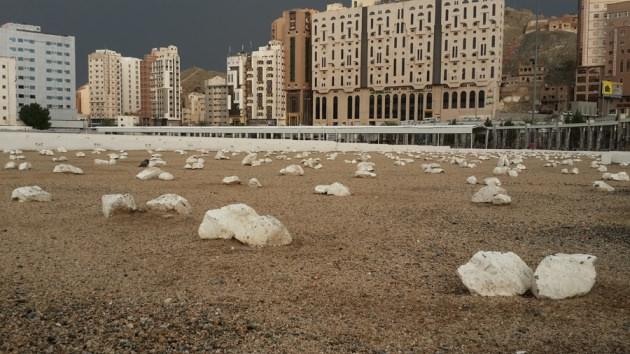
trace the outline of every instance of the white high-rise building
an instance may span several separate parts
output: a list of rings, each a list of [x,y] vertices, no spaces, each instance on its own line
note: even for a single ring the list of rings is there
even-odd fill
[[[227,85],[231,87],[231,91],[234,95],[232,102],[241,112],[241,116],[244,116],[245,107],[244,103],[246,80],[246,69],[248,54],[244,53],[240,53],[233,56],[229,56],[227,59]]]
[[[471,117],[494,118],[498,101],[502,67],[504,15],[504,0],[464,1],[432,0],[418,0],[398,1],[354,0],[350,9],[337,4],[329,5],[326,11],[313,15],[313,63],[314,125],[380,125],[388,123],[413,123],[430,117],[443,121]]]
[[[250,61],[248,61],[246,83],[246,112],[247,124],[254,125],[286,125],[286,95],[284,89],[284,54],[282,42],[276,41],[271,41],[268,45],[260,48],[252,53]]]
[[[608,52],[607,21],[606,17],[607,7],[610,4],[622,2],[622,0],[579,0],[579,7],[578,42],[578,66],[605,66],[610,56]]]
[[[50,111],[52,120],[76,120],[78,115],[75,106],[75,38],[71,36],[62,36],[42,33],[41,28],[37,26],[8,23],[0,27],[0,56],[16,58],[16,82],[17,104],[18,110],[25,105],[37,103]]]
[[[106,119],[111,120],[122,114],[121,95],[121,55],[115,51],[107,50],[98,50],[88,56],[90,95],[90,117],[93,119]]]
[[[154,60],[151,65],[151,75],[152,115],[157,125],[181,125],[182,121],[182,115],[181,94],[182,90],[180,72],[181,74],[180,58],[177,46],[170,46],[166,48],[153,49],[150,55],[152,56]]]
[[[0,57],[0,126],[11,126],[17,124],[16,81],[16,62],[15,58],[4,57]]]
[[[141,109],[141,81],[140,77],[141,69],[141,60],[137,58],[127,57],[123,57],[120,59],[121,65],[121,90],[122,112],[125,115],[137,115]]]

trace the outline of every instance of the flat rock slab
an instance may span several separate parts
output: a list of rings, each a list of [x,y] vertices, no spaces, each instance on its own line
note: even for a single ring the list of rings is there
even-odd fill
[[[15,189],[12,193],[11,198],[13,200],[17,200],[20,202],[51,202],[52,198],[51,194],[45,191],[39,186],[29,186]]]
[[[166,194],[154,199],[149,201],[145,204],[149,210],[160,212],[175,212],[182,215],[188,215],[192,212],[192,208],[189,202],[184,198],[178,195],[174,194]]]
[[[597,259],[595,256],[582,254],[557,254],[546,257],[539,265],[534,274],[534,281],[532,291],[537,298],[559,300],[587,295],[592,289],[596,282],[597,274],[594,264]]]
[[[457,272],[461,280],[466,287],[472,294],[489,297],[494,296],[513,296],[525,294],[532,287],[533,279],[533,272],[518,255],[511,252],[506,253],[496,252],[483,252],[476,253],[468,263],[458,268]]]

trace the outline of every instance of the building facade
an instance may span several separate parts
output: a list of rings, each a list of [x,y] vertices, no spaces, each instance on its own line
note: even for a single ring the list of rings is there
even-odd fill
[[[247,70],[246,79],[246,116],[247,124],[252,125],[286,125],[286,97],[284,89],[284,52],[282,42],[276,41],[270,41],[268,45],[260,48],[252,53],[247,62],[246,66]]]
[[[123,57],[120,59],[121,65],[121,109],[123,114],[128,115],[139,115],[141,108],[141,60],[137,58],[127,57]]]
[[[86,84],[77,89],[76,98],[77,113],[82,117],[90,117],[90,88],[89,84]]]
[[[313,100],[312,95],[312,16],[318,12],[310,9],[298,9],[283,12],[282,16],[272,23],[272,40],[283,42],[285,69],[284,78],[285,76],[284,88],[286,95],[286,119],[287,125],[312,125]]]
[[[0,56],[16,58],[16,98],[18,110],[23,106],[33,103],[37,103],[50,111],[52,120],[73,120],[77,119],[75,104],[75,38],[71,36],[64,36],[42,33],[41,28],[37,26],[9,23],[0,27]]]
[[[607,43],[607,27],[606,14],[608,5],[620,2],[620,0],[579,0],[578,27],[578,66],[590,67],[595,66],[605,66],[608,56]]]
[[[113,120],[118,116],[122,114],[121,91],[121,55],[115,51],[107,50],[98,50],[88,56],[88,73],[90,89],[90,118],[101,120]]]
[[[181,125],[182,117],[182,113],[181,94],[182,90],[181,83],[181,73],[180,58],[177,47],[170,46],[165,48],[153,49],[151,53],[152,62],[150,76],[150,81],[152,116],[155,125],[163,125],[174,126]]]
[[[504,1],[462,2],[436,0],[413,0],[397,2],[355,0],[351,9],[336,4],[328,6],[327,11],[315,14],[313,21],[313,59],[314,125],[362,125],[407,124],[430,118],[443,121],[471,117],[494,117],[499,96],[502,68]]]
[[[16,84],[16,59],[8,57],[0,57],[0,126],[12,126],[17,125],[18,118]]]
[[[625,1],[608,5],[606,14],[607,28],[608,58],[604,71],[604,80],[615,82],[623,85],[622,97],[609,98],[604,97],[602,103],[603,111],[609,114],[630,114],[630,41],[626,40],[630,37],[630,1]]]
[[[206,107],[206,97],[204,94],[196,92],[192,92],[186,97],[187,103],[186,108],[183,108],[182,114],[183,116],[182,125],[193,126],[205,125]]]
[[[205,81],[205,107],[206,105],[205,114],[206,112],[205,122],[210,125],[231,125],[232,121],[229,117],[229,97],[230,87],[227,83],[226,79],[220,76],[215,77]]]
[[[241,52],[233,56],[229,56],[227,59],[227,75],[226,77],[227,83],[230,87],[231,97],[231,117],[233,120],[237,120],[242,124],[246,123],[245,114],[246,116],[246,102],[245,93],[247,64],[251,54]]]

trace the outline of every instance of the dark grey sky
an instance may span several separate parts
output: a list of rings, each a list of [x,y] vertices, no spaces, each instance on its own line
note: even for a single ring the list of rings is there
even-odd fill
[[[270,38],[270,24],[285,9],[304,7],[323,9],[327,3],[342,2],[349,4],[350,0],[188,0],[0,0],[0,23],[11,22],[25,23],[42,26],[44,32],[75,35],[77,45],[77,86],[87,82],[87,55],[94,50],[105,48],[118,51],[127,56],[140,57],[155,47],[173,44],[179,46],[183,69],[194,65],[209,69],[224,71],[229,45],[234,52],[244,45],[246,49],[264,44]],[[541,5],[541,11],[548,15],[576,12],[577,0],[507,0],[507,6],[533,9],[538,1]]]

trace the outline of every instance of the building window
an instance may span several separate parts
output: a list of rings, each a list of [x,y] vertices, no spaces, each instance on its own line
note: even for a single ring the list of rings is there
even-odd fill
[[[409,120],[415,120],[415,110],[416,98],[414,94],[410,94],[409,101]]]
[[[384,111],[385,109],[384,117],[385,119],[389,119],[391,116],[391,99],[390,95],[386,95],[385,98]]]
[[[478,108],[485,108],[485,91],[481,90],[479,93],[478,102]]]
[[[449,96],[448,92],[444,92],[443,95],[443,109],[448,109],[449,107]]]
[[[289,57],[290,63],[290,82],[295,82],[296,80],[296,44],[295,37],[291,37],[290,40],[290,59]]]
[[[419,93],[418,98],[417,117],[418,120],[422,120],[423,118],[424,100],[424,95]]]
[[[338,118],[338,98],[336,95],[333,99],[333,120],[337,120]]]
[[[433,93],[427,93],[426,104],[427,110],[432,110],[433,103],[432,94]]]
[[[374,95],[370,95],[369,104],[369,117],[370,119],[374,119],[375,115],[374,116],[375,104],[375,99]]]
[[[401,97],[401,115],[400,119],[403,121],[406,121],[407,119],[407,96],[404,94],[402,94]]]
[[[392,118],[397,119],[398,119],[398,113],[399,106],[398,95],[394,94],[396,95],[393,95],[392,114]]]
[[[463,92],[461,92],[460,99],[460,108],[466,108],[467,99],[467,95],[465,91]]]
[[[322,119],[327,119],[327,99],[328,98],[324,97],[322,99]]]
[[[319,97],[316,98],[315,107],[315,119],[320,119],[321,115],[320,117],[321,109],[321,105],[320,107],[321,102]]]
[[[352,96],[348,96],[347,101],[347,119],[352,119],[353,115],[352,109],[353,107]]]
[[[475,108],[476,106],[476,95],[475,91],[470,91],[469,102],[469,108]]]
[[[457,92],[453,92],[452,94],[451,101],[451,108],[453,109],[457,109],[458,103],[458,96]]]
[[[354,111],[354,118],[356,119],[360,119],[360,98],[359,96],[355,96],[354,106],[355,104]]]
[[[382,95],[378,95],[377,98],[377,119],[382,119],[383,115],[382,116],[383,106],[383,97]]]

